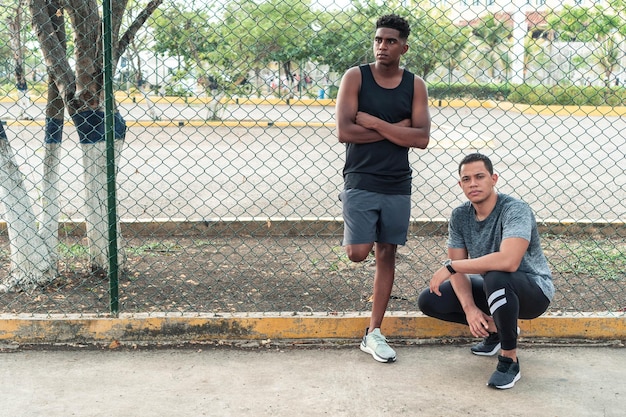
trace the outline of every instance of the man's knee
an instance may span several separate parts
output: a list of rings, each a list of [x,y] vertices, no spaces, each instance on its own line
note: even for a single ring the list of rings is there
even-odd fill
[[[499,271],[488,271],[484,276],[484,290],[488,295],[500,289],[505,288],[510,288],[511,280],[511,273],[507,272]]]
[[[344,248],[348,257],[352,262],[360,262],[365,260],[369,255],[372,249],[373,245],[371,244],[358,244],[354,245],[349,245]]]
[[[418,307],[421,312],[428,316],[433,316],[434,307],[434,294],[430,293],[430,289],[424,289],[420,294],[418,298]]]

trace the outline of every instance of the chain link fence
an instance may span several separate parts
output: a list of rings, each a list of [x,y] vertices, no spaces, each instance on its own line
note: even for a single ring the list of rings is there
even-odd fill
[[[2,197],[0,247],[0,313],[49,314],[288,312],[325,312],[370,311],[374,260],[352,264],[341,249],[341,191],[344,148],[334,134],[334,101],[342,73],[351,66],[373,61],[372,39],[376,17],[391,12],[407,17],[413,27],[403,65],[427,81],[433,125],[430,147],[410,152],[413,170],[412,221],[408,243],[398,251],[396,281],[388,310],[416,311],[416,298],[446,255],[447,217],[464,198],[456,180],[457,162],[466,154],[477,150],[491,156],[500,176],[499,191],[520,197],[532,206],[540,223],[544,248],[552,268],[557,292],[549,312],[621,312],[626,308],[626,231],[625,127],[626,23],[622,2],[575,2],[570,6],[554,1],[396,1],[304,0],[230,1],[106,1],[104,6],[95,0],[0,0],[0,33],[5,41],[0,46],[0,191]],[[107,85],[114,92],[115,118],[105,111]],[[104,63],[103,35],[112,34],[111,60]]]

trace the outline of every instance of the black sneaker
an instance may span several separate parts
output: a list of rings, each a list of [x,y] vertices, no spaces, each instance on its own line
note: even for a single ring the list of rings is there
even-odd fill
[[[519,359],[515,362],[510,358],[499,355],[498,360],[497,370],[493,373],[488,382],[487,385],[498,389],[507,389],[512,388],[517,381],[521,378]]]
[[[484,340],[470,348],[471,352],[477,355],[484,356],[492,356],[496,354],[500,349],[501,345],[498,333],[490,333]]]
[[[471,352],[477,355],[484,356],[492,356],[496,354],[500,349],[501,345],[498,333],[489,333],[489,336],[487,337],[481,342],[471,347]],[[521,329],[517,326],[517,333],[519,337]]]

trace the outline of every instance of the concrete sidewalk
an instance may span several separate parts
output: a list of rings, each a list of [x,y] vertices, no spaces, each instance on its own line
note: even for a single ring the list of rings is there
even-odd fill
[[[626,415],[626,350],[622,347],[590,346],[520,346],[521,379],[512,390],[500,391],[488,388],[485,383],[495,368],[497,359],[470,355],[467,345],[449,345],[397,346],[398,362],[391,364],[380,364],[358,349],[358,341],[349,347],[299,348],[271,345],[245,349],[227,348],[208,345],[182,349],[54,350],[17,350],[0,352],[0,415],[8,417],[125,416],[388,416],[560,416],[567,417],[590,416],[616,417]]]

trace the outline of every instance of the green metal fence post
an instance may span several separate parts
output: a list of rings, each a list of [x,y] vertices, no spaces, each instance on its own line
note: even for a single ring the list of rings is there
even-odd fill
[[[114,122],[114,98],[112,78],[112,37],[111,0],[103,0],[103,38],[105,105],[105,132],[107,163],[107,180],[109,240],[109,265],[108,272],[110,299],[110,313],[115,316],[119,313],[119,287],[117,247],[117,230],[115,152]]]

